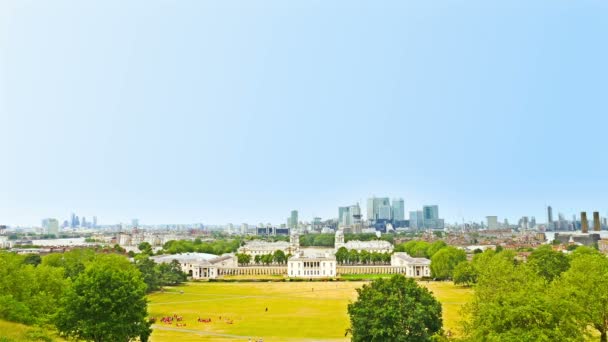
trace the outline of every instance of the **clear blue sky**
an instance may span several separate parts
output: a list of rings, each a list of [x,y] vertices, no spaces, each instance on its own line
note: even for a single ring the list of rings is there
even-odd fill
[[[488,214],[514,220],[525,214],[544,222],[547,203],[569,216],[581,210],[608,212],[608,2],[604,1],[310,1],[33,1],[7,0],[0,3],[0,224],[38,224],[43,217],[67,218],[71,211],[88,218],[97,214],[101,223],[125,222],[137,216],[143,224],[176,222],[231,223],[284,222],[291,209],[299,209],[301,219],[337,217],[337,206],[362,202],[370,195],[403,197],[408,211],[426,204],[440,204],[440,214],[449,221],[480,220]]]

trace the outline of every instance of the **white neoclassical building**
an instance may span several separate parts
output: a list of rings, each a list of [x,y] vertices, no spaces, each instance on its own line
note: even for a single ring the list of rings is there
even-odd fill
[[[204,253],[182,253],[182,254],[155,256],[150,258],[157,263],[170,263],[174,260],[176,260],[180,263],[181,270],[193,279],[213,279],[217,278],[220,272],[217,270],[227,268],[236,268],[238,265],[236,256],[232,254],[227,254],[220,256]]]
[[[262,255],[273,254],[275,251],[280,250],[286,254],[295,254],[299,249],[299,235],[293,233],[290,237],[290,242],[282,241],[270,242],[266,241],[258,240],[247,241],[244,246],[240,247],[236,253],[250,255],[254,257],[257,255]],[[253,263],[253,257],[252,260]]]
[[[336,260],[335,256],[329,253],[310,255],[306,255],[300,252],[297,256],[293,256],[288,259],[288,277],[322,278],[329,277],[336,277]]]
[[[431,277],[430,267],[431,261],[425,258],[413,258],[408,254],[404,252],[394,252],[391,257],[391,266],[396,267],[405,267],[405,275],[409,277],[413,277],[417,278],[424,277]]]
[[[391,253],[393,250],[393,246],[390,242],[382,240],[378,240],[364,241],[354,240],[344,243],[344,233],[342,229],[337,229],[335,236],[335,241],[334,245],[336,252],[339,248],[344,247],[348,250],[357,250],[359,253],[364,250],[370,253]]]

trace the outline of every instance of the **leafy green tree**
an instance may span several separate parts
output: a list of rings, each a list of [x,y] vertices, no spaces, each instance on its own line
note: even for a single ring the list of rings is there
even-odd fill
[[[349,253],[346,247],[341,247],[336,251],[335,255],[336,257],[337,263],[342,264],[344,264],[348,259]]]
[[[241,265],[245,266],[249,264],[251,261],[251,256],[247,254],[238,253],[240,254],[236,254],[237,258],[237,262]]]
[[[255,255],[254,260],[255,264],[257,265],[261,263],[261,255]]]
[[[431,259],[431,266],[430,264],[432,278],[441,279],[451,279],[453,276],[454,267],[461,262],[466,260],[466,253],[464,250],[458,249],[454,247],[447,247],[438,251]]]
[[[372,260],[372,256],[368,251],[364,250],[362,250],[359,254],[359,259],[362,264],[369,264]]]
[[[38,254],[28,254],[25,256],[24,263],[24,264],[28,264],[33,266],[37,266],[42,263],[41,262],[42,260],[40,255]]]
[[[285,254],[282,250],[276,250],[273,254],[273,261],[278,264],[282,264],[286,263],[287,259],[286,255]]]
[[[357,264],[359,261],[359,253],[357,250],[353,249],[348,251],[348,260],[350,264]]]
[[[590,248],[580,247],[576,251],[583,250],[582,253],[574,253],[570,264],[570,268],[562,274],[561,278],[555,282],[555,291],[559,294],[558,298],[562,300],[559,306],[567,311],[565,314],[569,317],[574,318],[579,325],[581,332],[585,332],[587,327],[591,327],[598,331],[600,335],[600,341],[604,342],[608,342],[608,259],[603,255]]]
[[[380,253],[376,252],[372,252],[371,255],[371,260],[374,265],[375,265],[381,262],[382,260],[382,255]]]
[[[447,243],[442,240],[437,240],[439,241],[436,241],[431,244],[430,245],[427,250],[426,255],[428,258],[432,258],[433,255],[440,250],[448,246]]]
[[[147,287],[147,292],[155,291],[159,289],[161,284],[161,276],[158,265],[151,259],[145,254],[135,256],[135,264],[141,273],[144,281]]]
[[[117,255],[98,255],[74,281],[73,286],[69,289],[62,300],[61,307],[56,318],[56,325],[62,336],[71,337],[88,341],[127,341],[140,337],[146,340],[150,333],[150,324],[147,320],[147,304],[145,294],[146,286],[139,271],[125,258]]]
[[[552,281],[569,268],[569,258],[563,252],[554,251],[550,245],[544,245],[539,247],[530,254],[527,261],[528,265],[539,275],[549,282]]]
[[[414,280],[397,274],[391,278],[374,280],[370,285],[365,285],[357,290],[358,298],[354,303],[348,305],[348,313],[350,317],[351,325],[352,341],[431,341],[433,335],[440,332],[442,327],[442,310],[441,305],[426,288],[418,286]]]
[[[148,255],[152,255],[153,253],[151,244],[147,242],[143,242],[138,245],[138,249],[143,253]]]
[[[485,252],[476,256],[482,256],[476,262],[478,277],[472,301],[466,308],[466,315],[470,318],[464,325],[467,341],[505,341],[509,342],[528,341],[583,341],[582,335],[576,325],[572,323],[572,318],[564,314],[558,305],[555,305],[555,299],[545,280],[526,264],[518,264],[514,262],[514,253],[506,251],[499,253],[491,253]]]
[[[453,277],[454,283],[459,285],[470,286],[476,283],[477,279],[477,273],[474,267],[470,262],[466,261],[462,261],[455,267],[453,273]]]
[[[176,285],[181,283],[187,280],[187,275],[181,271],[181,267],[179,261],[173,260],[169,263],[160,263],[157,267],[159,273],[160,285]]]
[[[50,254],[42,258],[42,265],[47,265],[53,267],[63,268],[67,278],[74,279],[85,269],[85,266],[95,258],[95,252],[91,249],[75,249],[71,251],[63,253],[56,253]]]

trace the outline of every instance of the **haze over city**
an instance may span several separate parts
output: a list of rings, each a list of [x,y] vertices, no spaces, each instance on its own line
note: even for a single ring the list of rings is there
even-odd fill
[[[127,222],[136,216],[143,223],[283,223],[290,210],[297,209],[302,219],[337,217],[337,207],[365,202],[371,195],[404,198],[406,212],[437,203],[446,222],[481,221],[489,214],[515,221],[524,214],[544,221],[547,204],[568,217],[586,210],[608,215],[606,159],[608,48],[604,43],[608,27],[605,2],[511,1],[488,8],[484,2],[388,2],[382,7],[360,2],[291,2],[289,7],[271,0],[255,7],[243,1],[156,3],[146,1],[85,3],[57,1],[41,4],[17,1],[0,3],[0,165],[0,225],[39,225],[42,217],[66,218],[73,212],[99,217],[101,223]]]

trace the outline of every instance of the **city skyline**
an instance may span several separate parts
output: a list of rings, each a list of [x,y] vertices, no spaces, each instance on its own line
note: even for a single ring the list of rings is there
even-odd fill
[[[335,217],[338,206],[362,204],[373,195],[404,198],[406,213],[437,203],[446,222],[479,221],[492,214],[515,223],[524,214],[545,221],[547,204],[557,213],[608,212],[605,142],[608,119],[605,92],[608,75],[608,46],[600,43],[608,30],[605,2],[515,1],[496,4],[475,0],[466,3],[436,2],[333,3],[296,1],[285,7],[282,2],[165,2],[136,1],[117,5],[110,2],[85,3],[58,1],[47,3],[11,1],[0,3],[0,21],[5,33],[0,40],[0,224],[39,225],[43,218],[65,219],[72,211],[99,218],[100,223],[128,222],[135,216],[143,223],[199,222],[216,224],[250,222],[283,223],[293,208],[298,210],[300,218]]]

